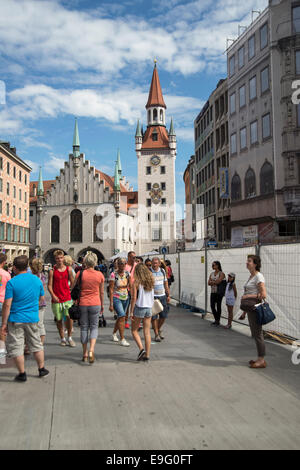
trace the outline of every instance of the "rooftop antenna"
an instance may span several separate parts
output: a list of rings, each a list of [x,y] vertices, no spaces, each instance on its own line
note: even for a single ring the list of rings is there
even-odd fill
[[[239,25],[238,26],[238,36],[240,36],[240,33],[243,28],[244,30],[244,32],[247,28],[247,26]]]
[[[252,10],[252,22],[253,24],[253,19],[254,13],[257,13],[259,16],[261,14],[261,10]]]

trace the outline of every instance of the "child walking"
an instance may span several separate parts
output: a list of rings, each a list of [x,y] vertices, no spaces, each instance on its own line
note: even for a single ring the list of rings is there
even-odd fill
[[[228,278],[225,294],[226,304],[228,312],[228,323],[225,327],[225,329],[231,329],[232,325],[233,317],[233,309],[236,301],[237,295],[237,291],[235,283],[235,274],[233,273],[229,273]]]

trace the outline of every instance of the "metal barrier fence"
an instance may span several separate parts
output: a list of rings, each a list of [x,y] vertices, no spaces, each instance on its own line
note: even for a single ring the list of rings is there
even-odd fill
[[[241,313],[240,308],[240,299],[243,294],[245,284],[249,277],[249,272],[246,267],[247,254],[259,254],[262,261],[261,271],[266,280],[267,300],[276,316],[276,320],[263,328],[268,331],[273,331],[299,339],[300,335],[300,242],[290,244],[264,245],[239,248],[217,249],[205,249],[198,251],[192,251],[169,254],[165,257],[170,260],[175,280],[171,287],[171,296],[182,304],[198,310],[204,314],[210,311],[210,288],[207,284],[209,275],[212,271],[212,261],[220,261],[223,271],[227,276],[229,272],[235,272],[238,297],[234,309],[234,320],[237,320]],[[222,316],[227,318],[227,308],[223,299],[222,308]],[[243,322],[247,324],[247,318]]]

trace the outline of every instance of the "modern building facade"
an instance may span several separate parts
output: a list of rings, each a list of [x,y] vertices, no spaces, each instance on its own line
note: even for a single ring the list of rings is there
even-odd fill
[[[146,108],[147,112],[147,130],[143,132],[138,121],[135,138],[135,146],[138,163],[138,195],[139,211],[138,215],[139,225],[137,236],[140,254],[165,246],[169,252],[175,252],[176,246],[176,216],[175,181],[176,137],[172,120],[168,132],[166,128],[166,105],[163,97],[156,64],[155,64]]]
[[[9,263],[17,256],[25,254],[29,256],[29,196],[30,174],[31,169],[16,153],[16,148],[10,146],[10,142],[4,142],[0,141],[0,250],[6,253]]]
[[[294,239],[299,235],[300,197],[300,130],[299,107],[292,103],[292,84],[300,75],[300,3],[289,0],[269,1],[269,5],[230,47],[227,52],[228,64],[229,135],[230,145],[230,181],[231,205],[232,244],[237,246],[252,241],[268,242]]]
[[[222,242],[227,242],[230,238],[230,203],[228,187],[229,150],[228,129],[228,107],[227,80],[221,79],[194,122],[195,144],[196,186],[196,191],[197,205],[204,207],[204,211],[203,236],[218,244]]]

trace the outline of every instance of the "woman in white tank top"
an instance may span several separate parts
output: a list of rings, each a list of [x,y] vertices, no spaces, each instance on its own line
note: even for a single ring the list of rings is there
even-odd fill
[[[140,263],[136,266],[134,274],[134,282],[131,289],[131,302],[130,313],[132,325],[132,332],[133,338],[139,348],[139,354],[137,360],[149,361],[151,342],[151,334],[150,330],[151,324],[152,309],[154,301],[154,278],[152,274],[145,265]],[[143,319],[143,324],[145,343],[145,350],[144,348],[138,331],[141,319]]]

